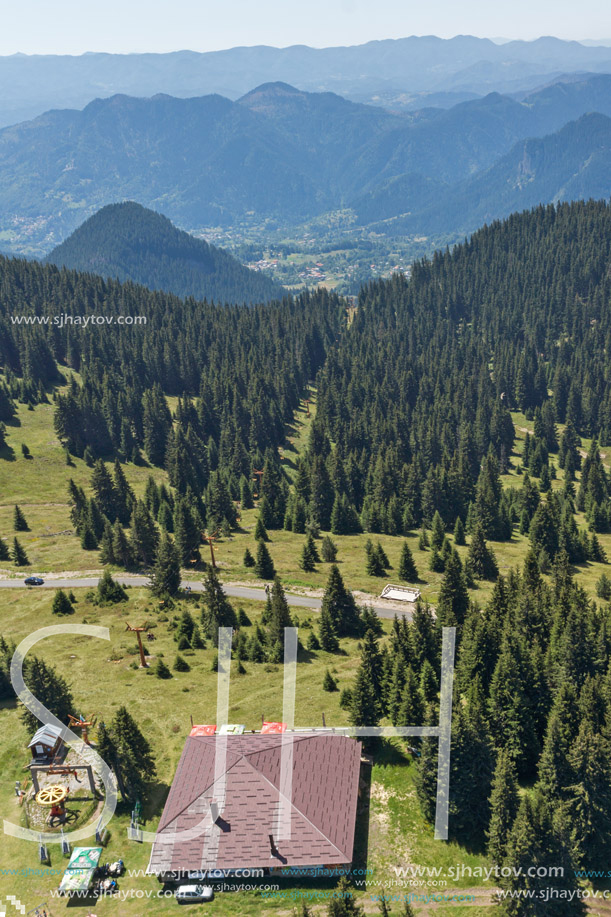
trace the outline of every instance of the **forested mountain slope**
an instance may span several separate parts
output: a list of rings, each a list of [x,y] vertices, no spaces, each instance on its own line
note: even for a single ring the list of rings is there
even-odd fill
[[[534,466],[540,475],[551,451],[558,448],[554,426],[556,421],[570,425],[572,441],[579,435],[598,438],[603,445],[611,444],[611,381],[607,354],[611,331],[611,209],[608,204],[591,202],[537,208],[478,231],[469,242],[415,265],[410,281],[398,276],[362,290],[355,319],[319,373],[315,434],[303,475],[325,478],[324,497],[314,489],[308,497],[327,523],[335,495],[346,502],[355,525],[356,514],[369,530],[395,532],[431,519],[437,510],[447,525],[474,512],[490,537],[510,537],[513,495],[501,493],[497,475],[506,468],[515,433],[508,409],[519,409],[538,417],[533,451],[541,447]],[[610,526],[609,481],[604,475],[590,509],[594,525]]]
[[[163,290],[180,296],[223,303],[260,302],[282,297],[284,289],[260,273],[249,270],[226,252],[175,228],[168,219],[132,201],[104,207],[82,225],[67,239],[50,253],[44,261],[59,266],[141,284],[153,290]]]
[[[493,207],[503,177],[484,170],[508,168],[503,159],[521,141],[559,130],[571,120],[593,111],[611,116],[611,76],[599,76],[542,90],[519,101],[496,93],[443,110],[433,108],[402,115],[351,102],[331,93],[305,93],[283,83],[264,84],[235,102],[214,95],[184,100],[161,95],[148,99],[119,96],[93,101],[82,111],[50,111],[35,120],[0,131],[0,227],[6,249],[45,253],[98,209],[117,200],[130,199],[163,213],[184,228],[226,227],[267,221],[272,231],[278,223],[294,225],[336,209],[354,207],[361,222],[368,223],[407,213],[409,225],[389,226],[390,231],[455,231],[463,227],[464,197],[480,193],[468,183],[481,181],[486,213],[505,214]],[[598,194],[602,183],[583,170],[583,181],[573,193],[588,196]],[[595,149],[595,123],[585,120],[578,127],[584,134],[579,146]],[[546,198],[547,186],[532,183],[533,196],[523,204],[552,201],[558,186]],[[552,170],[562,168],[562,156],[547,141]],[[471,200],[466,200],[470,222],[479,215]],[[502,207],[522,206],[521,200],[507,199]],[[445,203],[429,214],[431,200]]]

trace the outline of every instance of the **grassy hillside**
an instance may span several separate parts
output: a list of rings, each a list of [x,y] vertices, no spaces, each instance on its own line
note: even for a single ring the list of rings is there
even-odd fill
[[[7,445],[0,455],[0,537],[12,542],[14,505],[18,502],[26,516],[31,531],[17,534],[30,559],[31,567],[17,569],[11,562],[0,562],[0,575],[21,578],[31,573],[51,573],[101,571],[98,552],[82,550],[70,520],[67,487],[70,478],[90,492],[91,471],[82,459],[74,457],[72,466],[67,466],[65,454],[53,430],[53,404],[41,404],[30,410],[19,404],[18,422],[7,427]],[[378,596],[386,582],[399,582],[396,572],[404,536],[363,534],[332,537],[339,548],[338,559],[343,577],[352,589]],[[270,533],[269,549],[277,571],[288,589],[323,589],[328,575],[329,564],[319,563],[316,571],[305,573],[298,564],[305,536],[278,530]],[[239,529],[230,536],[220,537],[215,545],[216,560],[225,582],[258,582],[251,569],[242,564],[246,546],[253,552],[256,546],[254,533],[258,512],[256,508],[242,512]],[[315,415],[315,393],[311,392],[310,417],[303,401],[290,430],[287,445],[282,451],[282,462],[290,481],[298,457],[306,445],[311,423]],[[421,581],[418,585],[427,601],[435,604],[443,574],[429,570],[431,552],[418,550],[417,531],[408,537]],[[530,541],[516,530],[510,541],[492,543],[502,575],[522,564]],[[503,486],[520,487],[521,477],[516,473],[527,429],[532,433],[533,424],[520,413],[513,412],[517,438],[508,474],[502,477]],[[369,537],[382,543],[393,567],[384,578],[368,576],[365,571],[365,545]],[[148,476],[152,474],[158,483],[167,482],[167,473],[161,469],[128,464],[124,466],[127,477],[138,497],[143,494]],[[609,567],[599,563],[587,562],[576,567],[577,579],[594,599],[596,581]],[[482,580],[472,593],[479,603],[485,602],[493,585]],[[599,539],[607,555],[611,558],[611,534],[599,534]],[[21,443],[28,445],[32,458],[25,459],[21,453]],[[201,580],[202,574],[185,570],[185,577]],[[554,491],[562,488],[562,473],[552,484]],[[469,545],[456,548],[464,560]],[[576,514],[579,526],[585,526],[584,514]],[[603,448],[603,460],[607,468],[611,463]],[[582,439],[584,454],[591,441]],[[204,547],[203,556],[207,561],[210,555]]]

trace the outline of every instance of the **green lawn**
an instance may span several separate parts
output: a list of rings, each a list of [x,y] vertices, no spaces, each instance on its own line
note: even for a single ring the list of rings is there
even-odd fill
[[[129,589],[129,603],[110,608],[99,608],[88,603],[83,589],[77,591],[76,614],[69,621],[103,625],[110,629],[110,644],[84,636],[50,638],[37,646],[35,652],[58,669],[71,683],[76,711],[108,722],[119,705],[126,704],[153,747],[159,776],[150,804],[145,808],[146,828],[155,828],[191,722],[216,722],[216,674],[212,672],[213,647],[183,653],[192,669],[165,682],[132,665],[138,659],[135,638],[126,629],[126,623],[137,624],[149,621],[157,637],[149,650],[172,665],[177,649],[165,617],[172,618],[185,606],[179,603],[172,609],[161,609],[146,589]],[[394,877],[393,867],[413,863],[447,865],[459,860],[475,861],[456,846],[432,841],[432,828],[423,822],[414,798],[413,767],[399,741],[384,750],[372,771],[371,817],[360,818],[357,846],[361,853],[367,849],[372,882],[386,882]],[[339,694],[322,691],[324,670],[330,668],[340,688],[351,686],[358,661],[358,643],[353,640],[343,640],[345,655],[303,654],[297,666],[296,725],[320,726],[324,712],[327,724],[347,724],[347,714],[339,707]],[[247,675],[231,675],[230,719],[253,729],[260,729],[261,719],[281,719],[283,667],[246,663]],[[13,792],[14,781],[24,779],[24,765],[28,762],[27,735],[14,704],[6,703],[0,707],[0,728],[2,732],[0,797],[5,818],[18,823],[23,816]],[[52,593],[9,589],[0,593],[2,633],[16,642],[39,627],[65,621],[51,614]],[[290,914],[290,899],[264,900],[255,892],[220,895],[209,911],[218,914]],[[146,868],[150,847],[127,841],[128,812],[120,810],[111,823],[111,838],[103,860],[122,857],[130,869]],[[59,880],[55,875],[8,876],[0,872],[0,894],[15,894],[30,907],[46,899]],[[0,870],[39,868],[36,845],[6,836],[0,846]],[[94,908],[99,915],[142,915],[142,902],[137,898],[125,901],[105,900]],[[124,878],[120,884],[121,890],[157,890],[156,879]],[[148,900],[146,914],[167,914],[177,906],[170,900]],[[51,847],[51,870],[66,866],[58,847]],[[242,606],[255,623],[262,604],[245,601]],[[307,641],[306,614],[296,610],[302,641]],[[73,910],[64,900],[53,902],[53,913]],[[193,615],[198,615],[201,603],[196,597],[188,603]],[[375,908],[367,891],[358,891],[369,910]],[[373,885],[368,891],[376,893],[380,886]]]

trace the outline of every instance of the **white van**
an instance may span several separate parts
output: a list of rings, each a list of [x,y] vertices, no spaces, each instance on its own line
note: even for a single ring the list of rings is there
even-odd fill
[[[214,898],[214,892],[212,887],[200,885],[183,885],[178,888],[175,893],[175,898],[179,904],[198,903],[209,901]]]

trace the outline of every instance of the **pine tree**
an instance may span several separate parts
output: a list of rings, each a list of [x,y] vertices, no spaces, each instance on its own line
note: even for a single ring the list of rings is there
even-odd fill
[[[577,885],[568,850],[553,828],[550,810],[540,794],[525,794],[522,798],[518,812],[507,841],[507,852],[504,864],[506,873],[500,880],[501,887],[510,894],[502,899],[501,910],[510,917],[523,917],[525,893],[532,893],[533,897],[529,897],[528,914],[534,917],[548,917],[551,913],[566,917],[584,913],[580,899],[576,897]],[[548,900],[546,893],[550,883],[549,872],[551,867],[556,867],[554,886],[559,896]]]
[[[127,593],[121,584],[114,579],[106,568],[98,581],[97,588],[97,602],[102,605],[109,604],[115,604],[127,601],[128,597]]]
[[[74,613],[74,609],[70,600],[66,594],[62,589],[58,589],[55,594],[52,605],[52,613],[59,615],[69,615]]]
[[[0,539],[0,561],[5,561],[10,559],[9,549],[4,540]]]
[[[117,711],[108,730],[111,738],[115,756],[115,767],[119,769],[121,776],[120,785],[122,794],[132,803],[146,795],[147,786],[154,777],[156,770],[150,746],[133,718],[123,705]]]
[[[266,545],[262,539],[258,541],[256,560],[254,570],[255,574],[259,579],[270,580],[274,578],[275,574],[275,570],[272,558]]]
[[[464,525],[459,515],[456,520],[453,534],[455,546],[461,546],[465,545],[465,532]]]
[[[60,720],[66,724],[69,714],[74,713],[74,701],[68,685],[64,678],[58,675],[53,668],[35,656],[28,656],[24,662],[24,679],[27,687],[38,701]],[[19,714],[29,734],[33,735],[41,724],[37,717],[24,706]]]
[[[337,556],[337,546],[330,537],[327,535],[322,539],[321,550],[322,560],[327,563],[335,563]]]
[[[255,560],[248,546],[245,550],[243,558],[243,565],[247,568],[253,568],[255,565]]]
[[[139,500],[134,509],[131,520],[131,529],[130,550],[135,562],[148,567],[155,563],[159,541],[159,536],[151,514],[144,502]]]
[[[113,477],[114,500],[117,519],[124,525],[128,525],[133,507],[136,501],[134,493],[127,480],[119,459],[117,457],[114,464]]]
[[[385,573],[384,565],[379,555],[369,538],[365,546],[366,556],[366,573],[370,576],[383,576]]]
[[[91,481],[92,488],[94,492],[95,499],[102,515],[106,517],[112,524],[117,517],[116,494],[112,479],[102,459],[97,459],[94,465]]]
[[[561,818],[567,830],[575,864],[580,869],[606,870],[611,852],[611,838],[608,827],[611,802],[611,770],[610,755],[611,749],[608,738],[594,732],[589,723],[583,722],[577,737],[570,750],[569,759],[572,774],[570,786],[566,788],[566,801],[563,806]]]
[[[186,568],[194,559],[198,564],[201,560],[199,548],[201,541],[201,533],[198,525],[185,498],[179,496],[176,501],[174,513],[174,540],[179,556],[181,565]]]
[[[439,511],[436,510],[432,520],[431,543],[432,547],[440,551],[445,537],[445,526]]]
[[[498,566],[492,549],[487,545],[481,525],[477,524],[471,537],[471,543],[469,548],[468,557],[473,574],[477,579],[495,580],[498,575]]]
[[[177,653],[173,666],[174,671],[183,672],[187,672],[191,670],[191,668],[187,661],[181,656]]]
[[[153,668],[154,673],[156,677],[162,680],[167,680],[173,677],[168,667],[161,658],[158,658]]]
[[[284,630],[288,627],[293,627],[293,624],[288,605],[280,578],[276,574],[271,591],[271,608],[269,624],[269,641],[270,645],[279,644],[282,648],[284,645]]]
[[[356,903],[350,890],[348,879],[343,875],[338,882],[336,891],[329,900],[328,911],[328,917],[362,917],[363,913],[363,909]]]
[[[112,549],[112,553],[114,557],[114,562],[125,569],[128,569],[133,566],[134,560],[130,543],[118,519],[113,526]]]
[[[315,570],[315,564],[320,561],[320,558],[312,535],[309,533],[307,537],[301,553],[300,565],[303,570],[307,572]]]
[[[113,550],[113,530],[110,522],[106,519],[103,535],[99,545],[100,549],[100,562],[105,565],[114,565],[116,562]]]
[[[319,623],[319,642],[321,650],[331,653],[337,653],[339,650],[339,642],[337,637],[337,633],[334,622],[329,609],[323,606],[320,616]]]
[[[158,596],[174,596],[179,592],[181,579],[179,554],[174,544],[167,533],[163,532],[158,547],[152,577],[152,592]]]
[[[202,622],[206,635],[212,639],[216,646],[218,640],[218,631],[220,627],[237,627],[235,612],[224,591],[215,569],[209,566],[204,584],[204,602],[206,607],[202,614]]]
[[[400,579],[407,582],[418,582],[418,574],[408,542],[404,540],[399,564],[398,573]]]
[[[519,803],[519,789],[515,767],[511,758],[507,751],[503,749],[499,753],[493,778],[490,799],[491,818],[487,833],[488,845],[488,854],[492,862],[500,866],[504,864],[507,853],[507,844],[510,832],[518,811]]]
[[[335,631],[338,636],[357,636],[360,630],[360,624],[358,608],[351,592],[346,588],[338,567],[334,564],[330,569],[329,574],[322,601],[322,610],[328,612]]]
[[[16,537],[14,537],[11,555],[15,566],[28,566],[30,562],[24,549]]]
[[[13,526],[15,531],[30,531],[29,526],[25,517],[21,509],[17,504],[14,508],[13,522]]]
[[[331,674],[327,668],[323,679],[323,690],[327,692],[334,692],[338,690],[336,681]]]
[[[254,534],[255,540],[260,541],[267,542],[269,541],[269,537],[261,515],[258,515]]]
[[[469,598],[461,562],[456,550],[453,550],[446,566],[440,590],[437,611],[438,620],[444,626],[451,626],[462,625],[465,619],[469,605]]]

